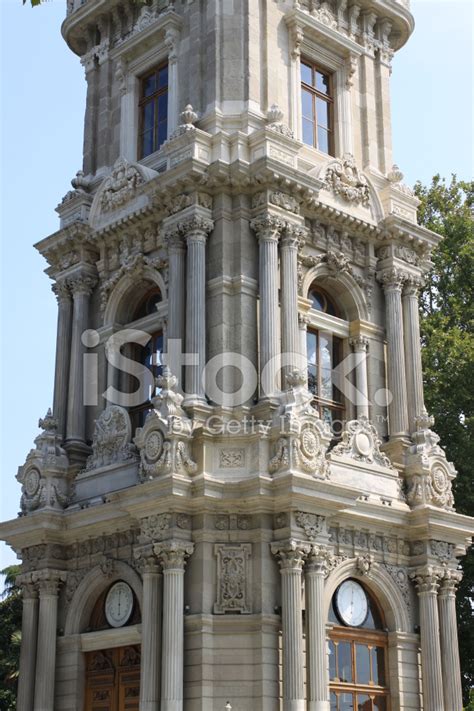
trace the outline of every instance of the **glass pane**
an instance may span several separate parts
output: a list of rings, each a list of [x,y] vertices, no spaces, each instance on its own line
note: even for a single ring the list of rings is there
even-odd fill
[[[322,420],[326,423],[332,428],[333,418],[333,414],[331,409],[327,407],[322,407],[321,409],[320,416]]]
[[[339,694],[339,711],[354,711],[354,700],[352,694]]]
[[[318,126],[317,135],[318,133],[318,149],[323,152],[329,154],[329,132],[325,128]]]
[[[386,682],[385,679],[385,649],[381,647],[377,647],[372,650],[373,664],[373,682],[377,685],[384,686]]]
[[[335,692],[331,692],[330,695],[330,711],[338,711],[337,702],[337,696]]]
[[[166,141],[167,137],[167,121],[165,120],[166,121],[161,121],[158,125],[157,148],[158,148]]]
[[[320,292],[316,291],[311,291],[310,296],[312,303],[312,308],[319,311],[326,312],[326,300]]]
[[[143,125],[142,129],[144,133],[154,128],[154,123],[155,109],[154,102],[152,101],[148,103],[143,107]]]
[[[321,374],[322,378],[321,387],[321,397],[327,399],[332,399],[332,337],[320,334],[320,352]]]
[[[352,668],[351,647],[350,642],[340,642],[338,645],[338,677],[341,682],[353,682]]]
[[[358,684],[370,684],[370,650],[366,645],[360,644],[356,644],[356,679]]]
[[[325,94],[329,96],[330,92],[329,91],[329,75],[316,71],[316,87],[320,92]]]
[[[329,129],[329,104],[325,101],[323,99],[317,98],[316,102],[317,124]]]
[[[357,711],[372,711],[372,702],[369,696],[365,694],[357,694],[357,705],[356,707]]]
[[[318,392],[317,371],[317,367],[313,365],[308,365],[308,389],[312,394],[317,396]]]
[[[143,136],[142,141],[142,157],[149,155],[153,152],[153,131],[151,130],[146,132]]]
[[[312,121],[314,119],[313,112],[313,97],[311,93],[303,89],[302,92],[302,116]]]
[[[143,80],[142,89],[144,98],[145,97],[149,96],[155,92],[156,88],[156,74],[153,74]]]
[[[158,84],[158,88],[162,88],[168,85],[168,66],[166,66],[159,71]]]
[[[302,62],[301,65],[301,81],[309,85],[312,85],[312,67]]]
[[[310,121],[306,119],[303,119],[303,142],[308,145],[314,146],[314,124]]]
[[[168,102],[168,94],[166,93],[158,97],[157,105],[158,111],[158,120],[161,121],[165,120],[167,118]]]
[[[316,365],[317,363],[317,333],[309,331],[307,334],[307,358],[309,363]]]
[[[336,647],[333,641],[329,641],[329,676],[330,680],[337,678],[336,652]]]
[[[374,711],[387,711],[387,701],[385,696],[376,696],[373,701],[373,707]]]

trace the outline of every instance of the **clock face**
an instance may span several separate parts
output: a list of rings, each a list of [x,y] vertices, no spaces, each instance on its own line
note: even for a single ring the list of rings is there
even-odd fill
[[[105,602],[105,615],[108,623],[113,627],[117,628],[126,624],[132,614],[134,601],[133,596],[133,591],[127,583],[123,582],[118,582],[112,586],[107,595]]]
[[[365,622],[368,612],[368,603],[367,596],[362,586],[355,581],[351,580],[347,580],[341,584],[336,592],[335,599],[335,605],[337,613],[342,622],[349,626],[360,626]]]

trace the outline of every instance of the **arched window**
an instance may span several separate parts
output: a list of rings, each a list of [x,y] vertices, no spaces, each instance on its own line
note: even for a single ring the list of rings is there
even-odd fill
[[[318,411],[322,419],[332,426],[336,435],[340,432],[344,412],[343,397],[341,392],[337,386],[334,370],[340,363],[342,359],[342,339],[333,333],[328,322],[328,328],[317,328],[310,326],[307,332],[308,388],[314,397],[313,405]],[[313,286],[310,290],[308,296],[312,304],[312,310],[334,317],[339,317],[339,313],[335,304],[328,294],[318,286]]]
[[[328,620],[333,624],[329,637],[329,648],[330,711],[389,711],[390,707],[387,658],[388,639],[382,612],[373,596],[357,579],[346,579],[336,590],[332,599]]]

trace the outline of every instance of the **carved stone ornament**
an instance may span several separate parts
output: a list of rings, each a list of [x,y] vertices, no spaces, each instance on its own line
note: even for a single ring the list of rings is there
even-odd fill
[[[138,186],[145,182],[143,177],[138,169],[123,158],[118,158],[113,167],[112,173],[104,182],[101,198],[101,207],[104,212],[114,210],[133,197]]]
[[[100,312],[104,314],[111,292],[125,274],[138,282],[144,275],[147,270],[163,270],[163,277],[165,282],[167,262],[165,260],[155,257],[149,257],[139,253],[135,248],[130,252],[128,248],[123,250],[120,256],[121,266],[110,278],[102,282],[100,288]]]
[[[374,564],[374,556],[370,554],[367,554],[363,556],[358,556],[356,560],[356,570],[361,576],[365,576],[369,574]]]
[[[269,471],[272,473],[298,470],[320,478],[325,478],[328,474],[328,467],[326,455],[331,439],[330,427],[321,420],[316,410],[311,406],[312,396],[307,389],[305,376],[300,370],[295,370],[286,376],[288,388],[281,396],[281,404],[273,423],[272,434],[276,440],[275,453],[269,463]]]
[[[87,460],[86,470],[91,470],[114,464],[138,459],[135,446],[131,442],[131,424],[129,414],[124,408],[117,405],[108,405],[95,422],[95,426],[92,447],[93,453]]]
[[[171,514],[167,513],[162,513],[147,517],[141,520],[141,531],[139,539],[141,543],[144,543],[152,541],[160,541],[168,537],[171,524]]]
[[[363,173],[356,166],[354,157],[350,153],[346,153],[342,158],[331,161],[325,170],[324,179],[326,189],[331,190],[335,195],[340,197],[347,202],[368,207],[369,203],[369,188],[367,180]]]
[[[16,478],[22,484],[21,511],[24,515],[39,509],[63,510],[67,505],[69,501],[68,460],[65,450],[60,446],[61,438],[57,431],[58,425],[52,414],[50,409],[45,418],[39,420],[39,427],[43,430],[34,440],[36,447],[30,451],[24,465],[19,468]]]
[[[148,414],[144,426],[136,430],[135,442],[140,452],[140,473],[142,480],[151,479],[167,474],[194,474],[197,470],[197,464],[191,459],[190,446],[192,438],[192,423],[181,406],[184,397],[177,391],[177,379],[171,372],[169,368],[165,365],[162,375],[157,378],[157,384],[160,389],[159,394],[152,399],[154,409]]]
[[[172,134],[169,140],[174,139],[187,133],[196,131],[195,123],[197,122],[198,118],[198,114],[194,110],[191,104],[187,104],[185,108],[180,114],[180,119],[181,123]]]
[[[270,108],[267,112],[267,119],[268,123],[267,128],[289,138],[293,139],[294,135],[293,131],[285,124],[283,123],[284,113],[277,104],[272,104]]]
[[[298,527],[303,529],[306,536],[310,541],[315,541],[320,533],[324,532],[326,518],[320,515],[299,511],[295,515],[295,520]]]
[[[429,428],[433,423],[433,419],[426,414],[421,417],[417,418],[417,430],[412,436],[414,443],[410,448],[407,458],[407,464],[405,472],[407,483],[407,501],[412,508],[425,505],[431,505],[449,510],[454,509],[454,499],[452,491],[452,482],[456,475],[456,471],[452,463],[447,460],[445,453],[439,445],[439,436]]]
[[[250,543],[242,544],[216,544],[214,550],[217,560],[217,600],[214,606],[214,614],[237,613],[248,614],[252,612],[250,593],[250,567],[249,562],[252,547]]]
[[[329,456],[335,455],[348,458],[368,464],[377,464],[385,468],[394,469],[387,456],[380,451],[381,440],[374,425],[370,422],[366,416],[362,416],[357,420],[353,420],[348,422],[342,434],[342,439],[340,443],[336,445]]]

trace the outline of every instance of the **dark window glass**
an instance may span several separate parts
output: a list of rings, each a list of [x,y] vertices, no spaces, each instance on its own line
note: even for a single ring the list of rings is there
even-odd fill
[[[140,159],[158,150],[167,138],[168,87],[168,65],[162,65],[143,77],[141,81],[140,116],[140,136],[139,141]]]
[[[357,711],[372,711],[372,702],[370,697],[366,694],[357,694],[357,705],[356,707]]]
[[[373,670],[373,683],[380,686],[384,686],[386,682],[385,677],[385,651],[383,647],[376,647],[372,650]]]
[[[352,667],[352,663],[351,644],[348,642],[338,642],[338,677],[341,682],[353,682]]]
[[[303,142],[314,147],[327,154],[333,154],[333,139],[332,110],[333,98],[331,88],[331,76],[308,62],[301,62],[301,71],[302,93],[301,95],[303,124],[302,129]]]
[[[361,644],[356,644],[356,680],[358,684],[369,684],[371,680],[370,661],[370,651],[367,645]]]
[[[354,711],[354,699],[353,694],[343,693],[339,695],[339,711]]]
[[[332,640],[329,643],[329,675],[331,681],[337,677],[337,671],[336,650],[336,646]]]
[[[376,711],[387,711],[387,700],[385,696],[376,696],[374,699],[373,706],[373,710]]]

